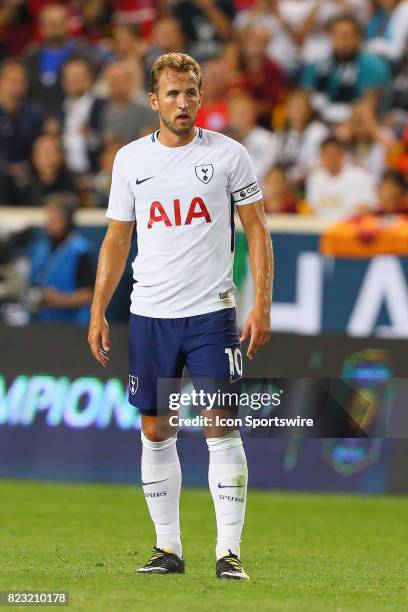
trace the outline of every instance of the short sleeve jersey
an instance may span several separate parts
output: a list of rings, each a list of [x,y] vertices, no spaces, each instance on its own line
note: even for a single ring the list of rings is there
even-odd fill
[[[232,277],[234,233],[234,205],[242,206],[258,201],[262,196],[249,155],[241,144],[226,136],[197,127],[192,142],[178,147],[168,147],[158,141],[158,131],[122,147],[115,157],[107,218],[123,221],[136,221],[138,253],[133,263],[134,284],[131,299],[131,313],[158,318],[177,318],[197,315],[235,306],[235,288]]]

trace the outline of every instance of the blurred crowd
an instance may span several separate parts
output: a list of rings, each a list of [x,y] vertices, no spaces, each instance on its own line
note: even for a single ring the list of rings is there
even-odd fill
[[[249,152],[263,188],[266,212],[303,214],[336,221],[368,211],[378,214],[407,214],[408,136],[408,0],[68,0],[61,2],[42,0],[0,0],[0,206],[43,206],[47,198],[57,193],[71,193],[81,207],[106,207],[115,152],[126,143],[153,131],[157,126],[157,116],[149,107],[147,97],[150,66],[159,55],[169,52],[188,52],[202,64],[204,79],[204,99],[197,123],[202,127],[225,133],[241,142]]]

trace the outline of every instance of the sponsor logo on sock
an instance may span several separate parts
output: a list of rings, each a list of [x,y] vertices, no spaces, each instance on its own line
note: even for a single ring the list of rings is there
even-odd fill
[[[244,487],[245,485],[246,484],[242,484],[238,485],[239,484],[233,485],[223,485],[220,483],[218,483],[218,488],[227,488]]]
[[[148,498],[155,498],[165,496],[167,496],[167,491],[161,491],[163,492],[159,492],[145,493],[145,497]]]
[[[147,482],[143,482],[142,480],[142,485],[145,486],[159,483],[167,481],[169,479],[163,479],[163,480]]]
[[[240,497],[225,495],[220,495],[217,497],[221,500],[228,501],[240,502],[244,502],[244,497]]]

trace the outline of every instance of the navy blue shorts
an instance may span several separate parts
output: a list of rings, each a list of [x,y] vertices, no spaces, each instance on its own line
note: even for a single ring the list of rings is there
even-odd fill
[[[235,308],[228,308],[205,314],[181,318],[154,318],[131,314],[129,326],[129,402],[140,410],[141,414],[154,416],[168,411],[168,401],[163,400],[162,392],[158,393],[158,387],[168,392],[180,392],[183,370],[186,365],[196,391],[198,386],[208,391],[214,391],[221,386],[224,390],[238,392],[240,384],[230,385],[242,379],[242,357]],[[172,379],[170,386],[166,387],[168,379]]]

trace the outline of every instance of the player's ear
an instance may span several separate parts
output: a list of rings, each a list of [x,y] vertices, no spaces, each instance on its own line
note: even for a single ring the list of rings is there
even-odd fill
[[[201,108],[203,97],[203,92],[204,91],[200,90],[199,95],[199,103],[198,107]]]
[[[150,105],[153,110],[158,110],[158,102],[156,93],[151,92],[147,95],[149,95],[149,99]]]

